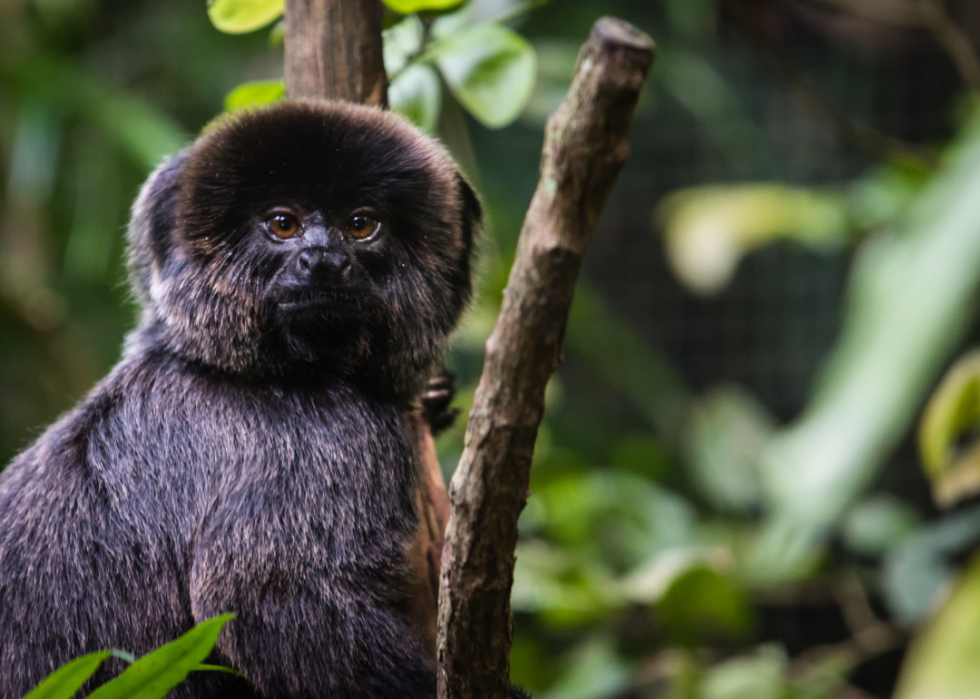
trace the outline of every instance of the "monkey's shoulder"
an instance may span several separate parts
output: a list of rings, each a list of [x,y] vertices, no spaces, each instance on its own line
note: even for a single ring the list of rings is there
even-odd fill
[[[295,492],[327,491],[377,500],[396,497],[413,481],[414,451],[409,429],[397,404],[376,398],[344,381],[282,382],[240,380],[202,369],[168,356],[149,354],[121,362],[79,405],[46,430],[0,477],[0,498],[27,497],[34,502],[49,497],[67,504],[74,490],[85,491],[85,499],[97,498],[112,507],[131,508],[145,501],[148,512],[160,511],[160,503],[191,518],[220,490],[257,489],[271,485]]]

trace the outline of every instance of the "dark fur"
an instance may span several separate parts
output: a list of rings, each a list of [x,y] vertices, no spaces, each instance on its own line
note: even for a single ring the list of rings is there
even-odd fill
[[[20,697],[59,665],[81,654],[112,646],[141,655],[220,613],[238,614],[220,636],[213,660],[239,669],[248,681],[217,673],[195,673],[172,697],[433,697],[435,685],[433,661],[412,627],[408,554],[417,525],[414,444],[402,411],[419,395],[470,295],[470,257],[480,204],[443,149],[395,116],[361,107],[288,103],[223,122],[153,174],[138,199],[129,231],[132,281],[144,308],[140,324],[128,338],[123,359],[88,397],[13,461],[0,478],[0,699]],[[369,204],[383,215],[388,234],[367,245],[342,242],[353,263],[349,288],[329,289],[327,304],[299,314],[281,311],[277,276],[290,261],[289,248],[261,236],[256,221],[268,207],[284,203],[316,216],[329,233],[353,205]],[[112,660],[98,676],[102,682],[123,666]]]

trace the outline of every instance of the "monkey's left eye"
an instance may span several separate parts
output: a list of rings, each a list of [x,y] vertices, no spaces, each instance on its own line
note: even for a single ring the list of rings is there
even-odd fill
[[[346,232],[352,237],[356,239],[364,239],[370,237],[380,229],[381,223],[368,212],[355,212],[348,220],[346,227]]]
[[[267,224],[270,231],[276,236],[283,239],[288,239],[296,236],[299,232],[300,228],[298,220],[294,217],[290,215],[280,213],[273,216],[269,219]]]

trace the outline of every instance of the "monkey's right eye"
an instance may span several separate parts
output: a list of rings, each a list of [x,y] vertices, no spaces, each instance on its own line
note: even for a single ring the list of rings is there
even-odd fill
[[[296,236],[299,232],[300,228],[298,220],[291,215],[279,213],[274,215],[268,220],[267,225],[270,231],[276,236],[282,239],[288,239]]]

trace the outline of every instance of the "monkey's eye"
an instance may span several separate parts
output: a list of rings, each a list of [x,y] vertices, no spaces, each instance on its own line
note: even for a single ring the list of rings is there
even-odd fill
[[[270,231],[276,236],[282,239],[288,239],[296,236],[299,232],[300,228],[298,220],[289,214],[277,213],[268,220],[267,225]]]
[[[368,212],[355,212],[348,220],[346,227],[347,234],[356,239],[364,239],[369,237],[376,233],[382,224]]]

